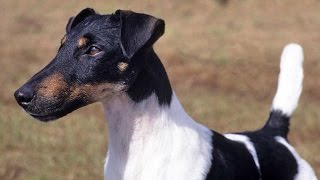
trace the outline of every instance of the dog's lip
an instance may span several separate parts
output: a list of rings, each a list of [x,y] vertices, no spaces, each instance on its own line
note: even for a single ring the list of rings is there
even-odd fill
[[[84,106],[83,104],[79,103],[79,101],[75,101],[71,103],[64,103],[58,107],[54,108],[55,109],[43,108],[43,110],[39,109],[36,109],[36,111],[33,111],[33,109],[24,108],[24,109],[28,114],[34,118],[43,122],[46,122],[56,120],[68,114],[74,110]],[[87,105],[88,103],[84,104]],[[75,106],[76,105],[78,106]]]
[[[43,122],[47,122],[56,120],[66,115],[71,112],[73,111],[69,111],[63,108],[59,108],[54,111],[47,113],[39,113],[31,112],[26,110],[27,113],[34,118]]]
[[[46,122],[56,120],[62,116],[58,114],[60,114],[61,113],[57,112],[49,114],[39,114],[26,111],[28,114],[34,118],[43,122]]]
[[[29,115],[38,120],[43,121],[41,122],[46,122],[55,120],[59,118],[59,116],[53,115],[47,115],[35,114],[29,113]]]
[[[24,111],[34,118],[43,122],[46,122],[56,120],[61,117],[62,117],[64,113],[63,112],[62,110],[61,112],[61,108],[57,108],[57,109],[51,112],[47,113],[43,113],[39,112],[40,113],[34,112],[31,110],[27,108],[23,108]]]

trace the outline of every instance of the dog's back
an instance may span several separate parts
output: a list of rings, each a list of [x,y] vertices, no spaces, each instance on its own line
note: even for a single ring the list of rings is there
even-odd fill
[[[281,59],[280,72],[277,92],[274,98],[269,118],[265,126],[259,131],[227,134],[223,137],[215,132],[213,147],[214,146],[212,167],[207,179],[252,179],[275,180],[312,180],[316,179],[314,172],[308,163],[299,156],[292,146],[288,143],[287,136],[289,129],[289,120],[298,103],[299,98],[302,90],[303,72],[302,66],[303,60],[303,52],[301,46],[294,44],[290,44],[284,50]]]

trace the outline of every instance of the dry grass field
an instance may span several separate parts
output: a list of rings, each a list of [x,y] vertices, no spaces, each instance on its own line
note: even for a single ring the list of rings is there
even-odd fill
[[[148,0],[134,1],[82,1],[76,0],[64,1],[16,0],[6,1],[2,0],[0,8],[1,21],[0,30],[0,174],[0,180],[45,180],[102,179],[104,159],[107,149],[107,126],[99,103],[81,109],[57,121],[44,123],[34,120],[22,111],[14,101],[13,92],[54,57],[64,32],[67,19],[85,7],[92,7],[102,13],[110,13],[118,9],[128,9],[152,14],[166,20],[166,33],[158,42],[155,47],[166,68],[175,91],[186,109],[194,119],[220,132],[227,132],[257,129],[265,123],[276,87],[280,54],[284,45],[290,42],[300,43],[305,49],[305,77],[303,94],[298,108],[291,121],[291,131],[289,139],[303,157],[308,160],[315,169],[318,176],[320,175],[320,33],[320,1],[316,0],[270,0],[266,1],[248,0],[237,1],[231,0],[224,4],[217,0],[162,0],[152,1]]]

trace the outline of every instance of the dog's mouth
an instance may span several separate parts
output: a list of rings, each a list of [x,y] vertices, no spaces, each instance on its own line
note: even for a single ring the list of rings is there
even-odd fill
[[[26,109],[24,109],[28,114],[34,118],[43,122],[47,122],[56,120],[66,115],[71,112],[73,111],[69,110],[64,110],[64,109],[60,107],[61,108],[56,109],[51,112],[48,112],[48,110],[45,110],[34,112],[30,110]]]
[[[38,103],[40,104],[34,105],[30,105],[24,109],[28,114],[34,118],[43,122],[47,122],[56,120],[70,113],[75,110],[92,103],[88,101],[83,99],[74,99],[76,100],[66,102],[58,103],[55,105],[47,106],[49,105]]]

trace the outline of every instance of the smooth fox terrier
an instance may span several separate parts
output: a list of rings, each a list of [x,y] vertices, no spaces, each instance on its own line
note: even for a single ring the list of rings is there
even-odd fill
[[[104,169],[105,179],[110,180],[317,180],[315,173],[307,162],[301,158],[288,142],[289,120],[297,105],[302,88],[303,74],[302,64],[303,60],[303,50],[298,44],[290,44],[285,48],[281,57],[281,69],[279,77],[278,88],[274,98],[269,118],[264,127],[256,131],[225,134],[218,133],[194,121],[184,110],[172,88],[165,70],[152,45],[164,34],[165,22],[150,15],[137,13],[130,11],[118,10],[113,14],[100,15],[90,8],[86,8],[77,15],[69,19],[66,28],[66,34],[61,41],[61,45],[56,56],[52,61],[20,88],[14,94],[17,101],[27,113],[38,120],[46,122],[58,119],[79,108],[95,102],[102,102],[109,125],[109,138],[108,151]]]

